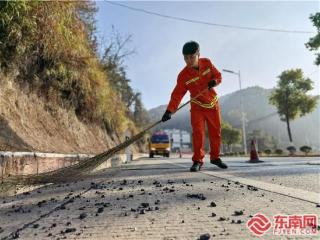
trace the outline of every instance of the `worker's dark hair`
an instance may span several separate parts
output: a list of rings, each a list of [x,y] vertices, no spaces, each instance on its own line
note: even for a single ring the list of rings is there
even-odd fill
[[[183,47],[182,51],[183,55],[190,55],[196,53],[197,50],[199,50],[199,44],[197,42],[193,41],[188,41],[190,42],[186,42]]]

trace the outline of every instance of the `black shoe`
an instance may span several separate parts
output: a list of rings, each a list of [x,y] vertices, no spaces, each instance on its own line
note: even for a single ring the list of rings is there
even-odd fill
[[[222,161],[219,157],[218,159],[216,159],[210,160],[210,163],[215,165],[219,167],[219,168],[226,169],[229,167],[224,163]]]
[[[196,172],[200,170],[202,165],[200,162],[194,162],[190,169],[191,172]]]

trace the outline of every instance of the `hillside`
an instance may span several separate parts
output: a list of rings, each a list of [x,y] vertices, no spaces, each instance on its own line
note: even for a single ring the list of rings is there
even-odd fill
[[[140,93],[134,92],[131,87],[121,64],[125,60],[116,55],[122,53],[118,49],[107,46],[102,59],[97,51],[98,47],[95,35],[95,21],[94,16],[97,9],[94,2],[86,1],[56,2],[27,1],[15,2],[8,1],[0,3],[0,15],[2,16],[0,26],[0,151],[8,150],[13,151],[73,152],[94,153],[104,151],[125,139],[124,133],[128,131],[133,134],[139,130],[140,124],[146,121],[145,110],[141,101]],[[118,46],[111,42],[109,46]]]
[[[280,120],[275,107],[269,104],[268,97],[271,91],[270,89],[264,89],[260,87],[250,87],[241,91],[237,91],[233,93],[220,97],[221,112],[223,120],[229,123],[234,127],[241,128],[240,107],[240,97],[242,93],[243,95],[244,111],[247,119],[247,133],[251,132],[258,129],[263,131],[264,133],[277,139],[279,147],[286,147],[289,143],[286,126],[285,122],[280,121]],[[317,108],[314,112],[296,120],[292,121],[292,130],[294,143],[298,146],[307,145],[312,145],[314,149],[319,148],[320,146],[320,138],[319,134],[320,130],[320,107],[319,103]],[[160,128],[180,128],[191,132],[189,112],[190,107],[186,107],[174,116],[172,120],[162,124]],[[162,115],[166,108],[166,105],[162,105],[148,111],[153,120],[161,118]]]
[[[1,85],[0,94],[0,151],[36,151],[47,152],[70,153],[96,153],[104,151],[110,147],[114,146],[119,140],[115,134],[110,136],[106,132],[101,126],[94,124],[87,124],[80,121],[73,112],[64,109],[56,105],[45,102],[34,93],[26,94],[13,82],[2,78],[0,81]]]

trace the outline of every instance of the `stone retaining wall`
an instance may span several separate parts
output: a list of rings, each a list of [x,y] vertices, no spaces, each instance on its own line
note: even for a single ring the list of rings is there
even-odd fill
[[[62,154],[50,153],[28,152],[0,152],[0,178],[4,178],[10,175],[17,175],[34,174],[46,172],[69,166],[77,163],[80,161],[89,157],[93,157],[95,155],[79,154]],[[136,159],[142,156],[142,154],[134,154],[130,156],[123,154],[118,154],[113,157],[105,161],[99,168],[100,169],[118,166],[126,162],[131,159],[132,160]]]

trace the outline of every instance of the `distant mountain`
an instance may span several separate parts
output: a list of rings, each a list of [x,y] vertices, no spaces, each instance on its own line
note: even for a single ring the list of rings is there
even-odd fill
[[[272,90],[259,87],[250,87],[245,89],[220,97],[221,114],[224,121],[229,123],[234,127],[241,128],[241,113],[240,102],[241,94],[243,97],[243,103],[247,126],[246,132],[249,133],[255,130],[260,130],[266,134],[275,138],[278,142],[278,146],[284,148],[289,145],[287,130],[285,122],[281,121],[274,106],[269,104],[268,98]],[[313,112],[301,118],[295,120],[291,122],[293,138],[294,142],[297,147],[304,145],[309,145],[316,149],[320,150],[320,107],[318,103],[317,109]],[[186,130],[191,132],[190,117],[190,106],[187,106],[176,113],[170,121],[160,124],[158,128],[174,128]],[[149,110],[150,117],[154,120],[160,119],[166,108],[166,104]]]

